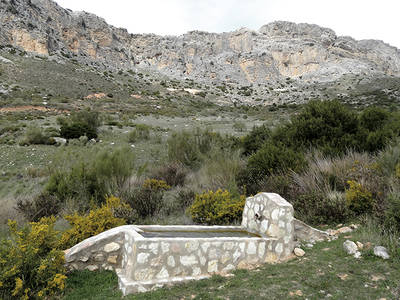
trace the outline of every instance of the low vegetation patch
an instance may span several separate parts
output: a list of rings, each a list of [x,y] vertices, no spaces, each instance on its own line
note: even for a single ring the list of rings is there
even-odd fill
[[[193,203],[189,208],[189,212],[194,222],[202,224],[214,225],[229,224],[241,219],[243,210],[245,203],[245,196],[236,196],[236,197],[226,190],[217,190],[216,192],[210,191],[201,194],[197,194]]]
[[[39,222],[34,222],[19,229],[15,221],[9,221],[10,239],[2,241],[0,245],[0,298],[5,299],[13,298],[18,299],[46,298],[55,296],[65,289],[66,271],[64,268],[64,252],[59,249],[59,232],[54,229],[55,217],[41,219]]]

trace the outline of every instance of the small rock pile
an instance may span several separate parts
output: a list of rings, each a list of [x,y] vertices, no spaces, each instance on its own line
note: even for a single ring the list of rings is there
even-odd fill
[[[343,244],[344,249],[347,254],[352,255],[356,258],[360,258],[361,257],[361,253],[360,251],[364,249],[368,249],[371,247],[371,243],[366,243],[365,247],[361,242],[357,241],[358,242],[354,242],[350,240],[346,240]],[[384,259],[389,259],[390,257],[386,248],[382,246],[375,246],[373,252],[374,250],[374,255],[380,257]]]

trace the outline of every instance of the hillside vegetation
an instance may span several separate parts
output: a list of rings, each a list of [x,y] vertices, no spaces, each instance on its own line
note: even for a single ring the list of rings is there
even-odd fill
[[[365,92],[361,87],[357,97],[338,100],[311,100],[306,104],[281,104],[271,101],[258,106],[231,104],[229,88],[199,83],[189,79],[173,80],[155,74],[120,70],[107,71],[69,59],[62,63],[38,56],[30,55],[12,47],[2,47],[0,55],[11,62],[0,61],[0,204],[0,233],[3,240],[0,247],[0,298],[86,297],[99,298],[117,297],[115,277],[106,272],[97,274],[82,272],[67,274],[63,266],[63,250],[88,237],[122,224],[236,224],[240,221],[245,197],[262,191],[278,193],[293,204],[297,218],[320,228],[333,227],[340,223],[361,223],[361,229],[354,233],[354,238],[389,248],[391,259],[383,263],[372,256],[371,250],[366,250],[358,266],[341,252],[341,239],[330,244],[319,244],[301,261],[293,261],[276,266],[267,266],[255,271],[238,271],[232,279],[216,277],[210,280],[138,296],[145,298],[179,298],[193,296],[202,299],[221,297],[233,298],[243,294],[256,298],[267,297],[266,286],[275,297],[284,297],[300,290],[304,296],[318,298],[329,294],[339,299],[344,295],[394,297],[398,294],[396,266],[400,260],[399,243],[400,217],[400,116],[395,90]],[[359,294],[356,288],[366,285],[373,288]],[[337,274],[347,274],[351,280],[342,282]],[[396,89],[395,78],[384,83]],[[321,270],[327,263],[333,265],[330,272]],[[310,273],[299,274],[306,265]],[[85,285],[94,281],[103,287]],[[240,93],[247,94],[248,89],[237,88]],[[371,280],[372,276],[381,276],[385,279]],[[299,282],[290,273],[303,278]]]

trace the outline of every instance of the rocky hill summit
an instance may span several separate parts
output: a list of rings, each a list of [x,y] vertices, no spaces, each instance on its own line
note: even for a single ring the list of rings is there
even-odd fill
[[[264,25],[257,31],[244,28],[222,34],[193,31],[180,36],[160,36],[152,34],[130,34],[127,30],[114,27],[106,23],[104,19],[86,12],[75,12],[61,7],[52,0],[0,0],[0,46],[10,45],[31,53],[63,59],[74,59],[85,64],[120,70],[147,71],[177,79],[189,78],[200,82],[241,86],[267,86],[280,87],[279,82],[291,81],[293,86],[316,84],[326,84],[357,75],[370,82],[375,78],[400,77],[400,50],[381,41],[371,40],[357,41],[350,37],[337,36],[333,30],[313,25],[279,21]]]

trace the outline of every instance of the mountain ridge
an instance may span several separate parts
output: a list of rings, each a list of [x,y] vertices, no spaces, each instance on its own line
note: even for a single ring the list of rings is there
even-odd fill
[[[187,78],[200,82],[217,85],[251,86],[255,89],[265,89],[267,86],[278,89],[289,80],[294,89],[307,85],[331,85],[344,80],[362,78],[365,85],[374,84],[375,78],[400,78],[400,49],[378,40],[356,40],[347,36],[337,36],[333,30],[313,24],[278,21],[264,25],[257,31],[245,28],[223,33],[210,33],[202,31],[191,31],[179,36],[163,36],[152,34],[131,34],[125,29],[111,26],[102,18],[88,12],[75,12],[63,8],[51,0],[0,0],[0,21],[3,25],[0,34],[0,45],[4,46],[11,45],[29,53],[52,57],[59,61],[66,59],[74,59],[80,63],[107,69],[141,71],[150,72],[171,78],[183,80]]]

